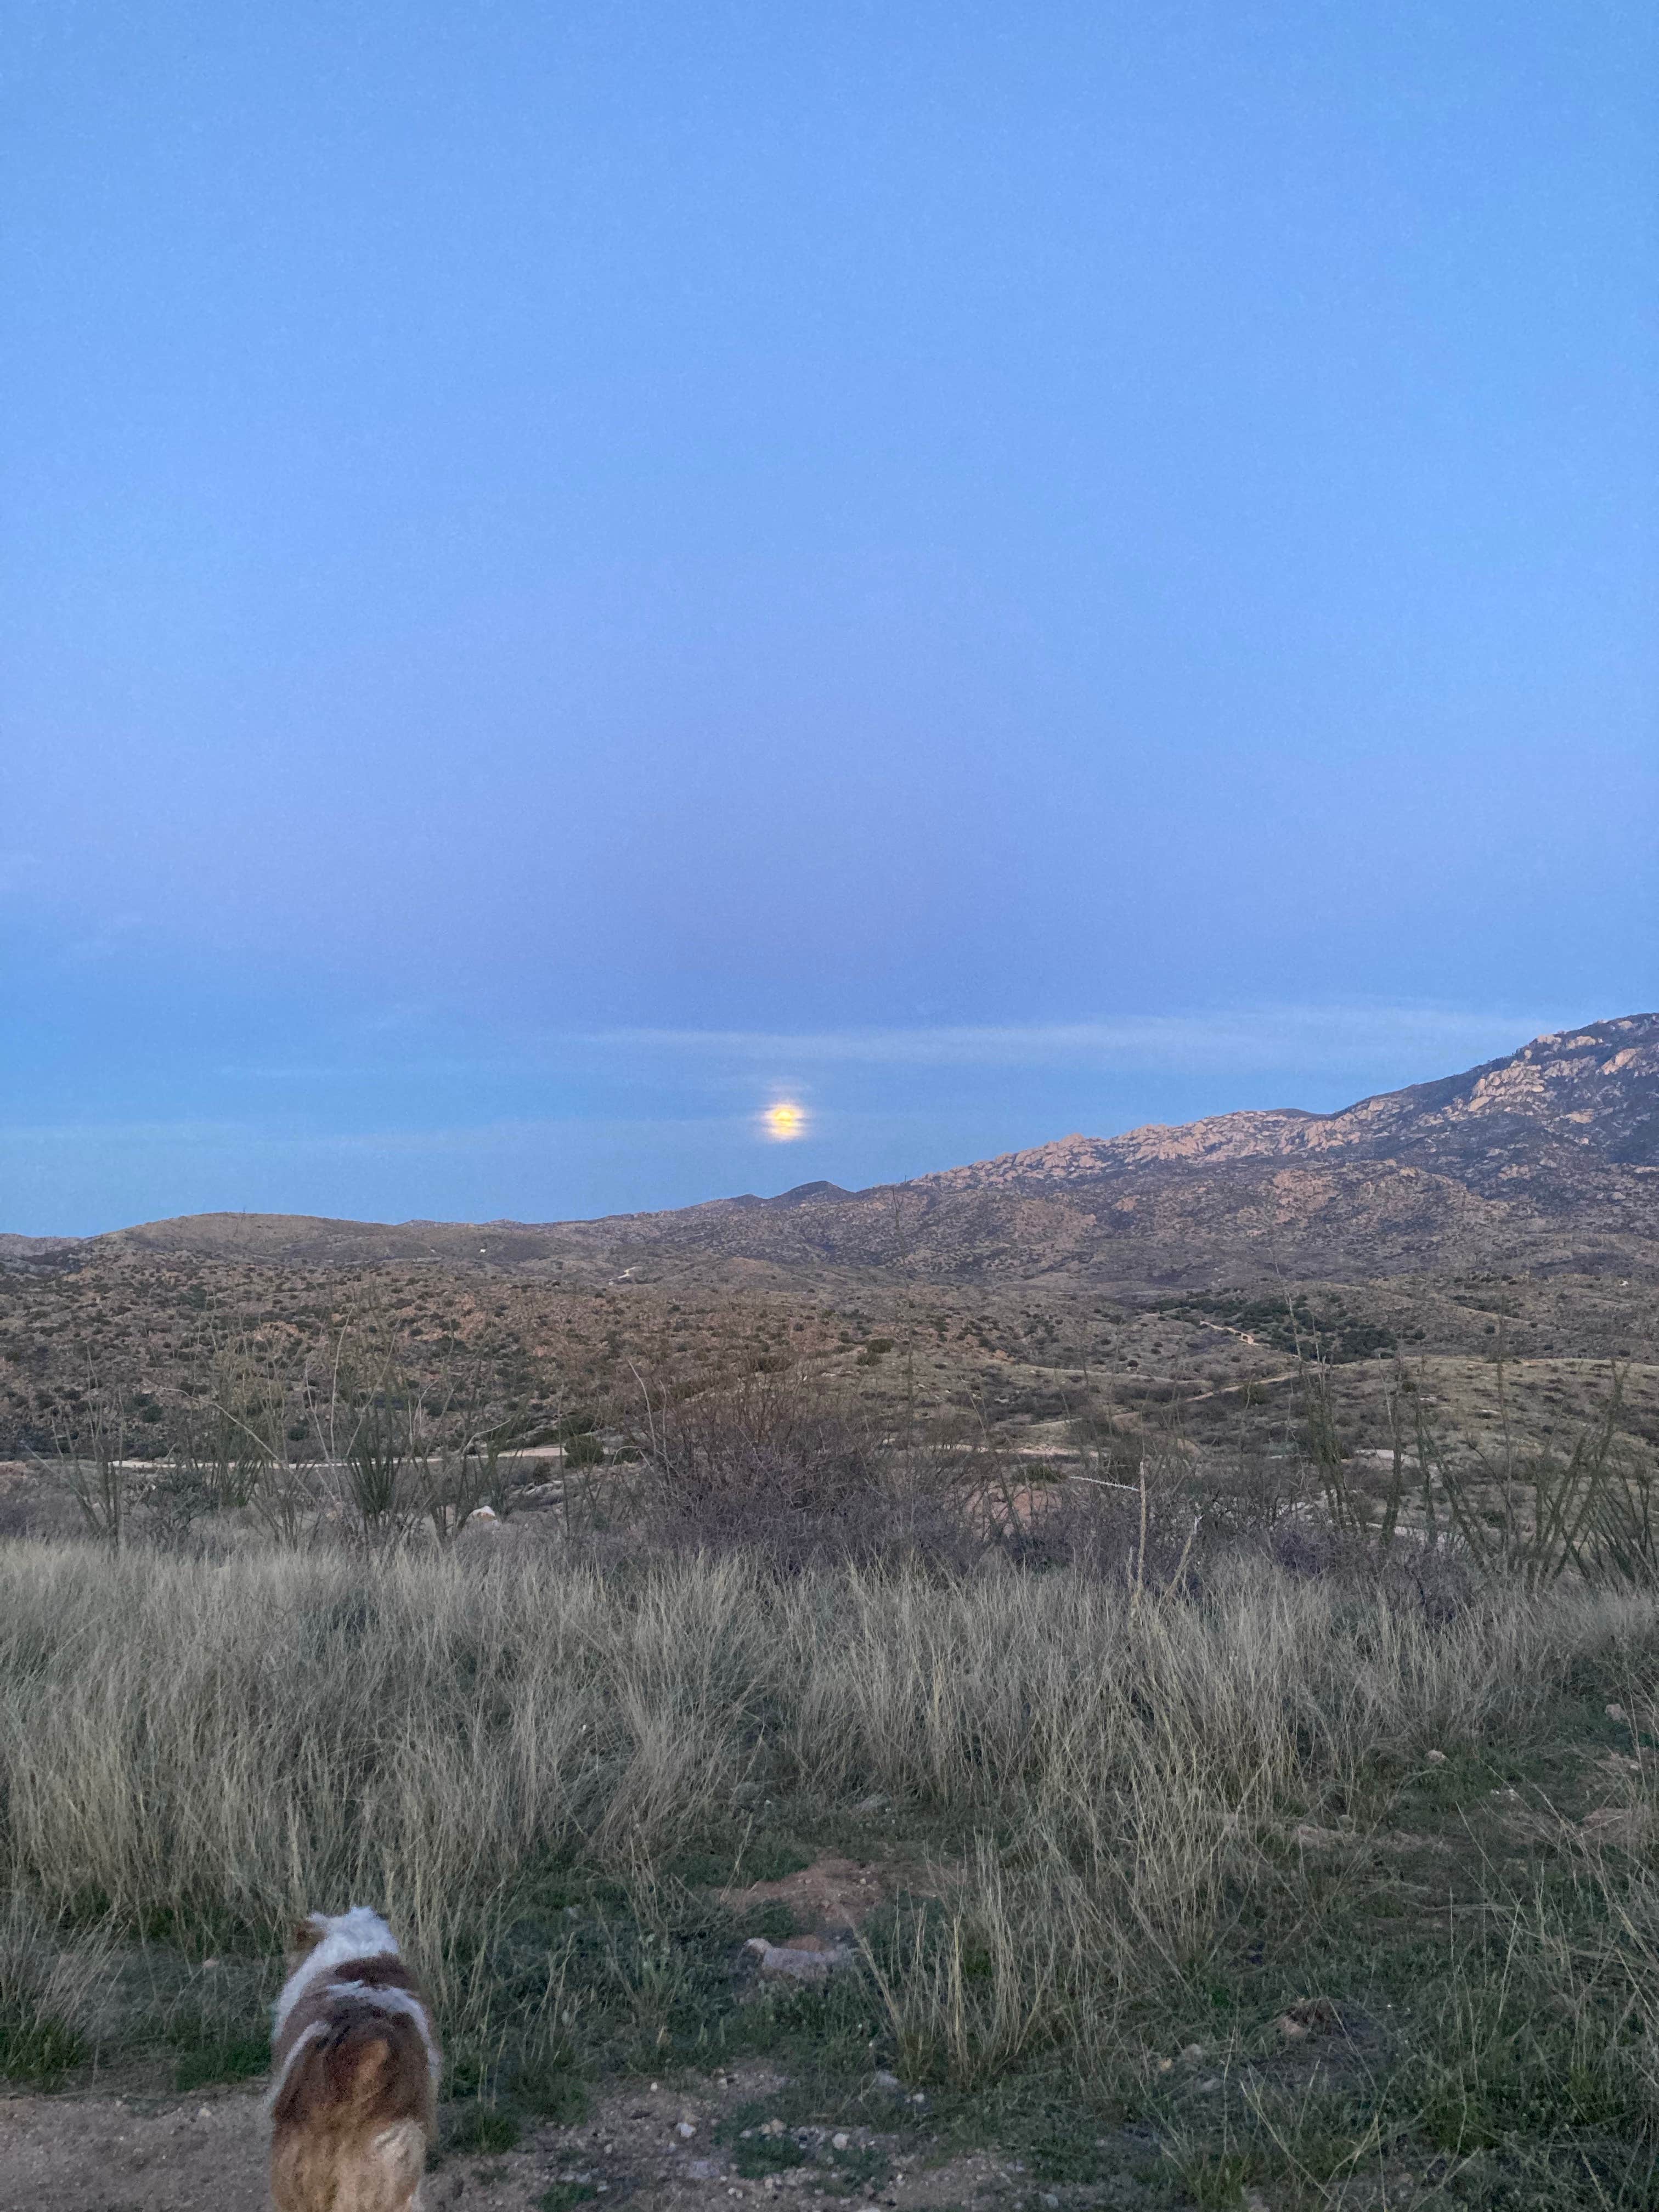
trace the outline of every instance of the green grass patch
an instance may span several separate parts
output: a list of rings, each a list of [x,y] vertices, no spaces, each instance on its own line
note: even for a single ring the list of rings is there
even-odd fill
[[[460,2154],[501,2154],[517,2148],[523,2134],[523,2121],[519,2114],[505,2108],[474,2102],[464,2106],[451,2121],[444,2134],[443,2147],[447,2153]]]
[[[538,2212],[575,2212],[575,2208],[594,2199],[599,2192],[592,2184],[566,2181],[551,2184],[537,2199]]]
[[[50,2015],[37,2013],[31,2015],[0,2016],[0,2079],[36,2090],[52,2090],[91,2055],[88,2039],[70,2025]]]
[[[262,2033],[199,2044],[181,2053],[173,2063],[173,2087],[183,2094],[215,2084],[232,2084],[256,2078],[267,2071],[270,2059],[269,2035]]]
[[[732,2144],[732,2160],[737,2172],[745,2179],[758,2179],[811,2163],[814,2154],[811,2146],[803,2144],[792,2131],[770,2136],[757,2131],[745,2136],[740,2135]]]

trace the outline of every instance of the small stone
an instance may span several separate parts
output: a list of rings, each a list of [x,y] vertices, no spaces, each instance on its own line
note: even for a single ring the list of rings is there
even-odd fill
[[[1206,2055],[1205,2047],[1200,2043],[1195,2042],[1183,2047],[1181,2056],[1183,2060],[1191,2063],[1200,2062]]]
[[[888,1802],[883,1796],[872,1795],[859,1802],[853,1808],[855,1814],[867,1816],[880,1813],[887,1809]]]
[[[1315,1824],[1303,1822],[1297,1825],[1292,1832],[1293,1840],[1303,1849],[1321,1850],[1339,1847],[1352,1840],[1340,1829],[1328,1829]]]
[[[831,2137],[831,2148],[837,2151],[844,2151],[849,2148],[850,2138],[845,2131],[839,2131]]]
[[[1627,1717],[1626,1711],[1622,1705],[1616,1703],[1607,1703],[1604,1708],[1606,1717],[1615,1723],[1623,1723]]]
[[[1056,2194],[1042,2194],[1040,2198],[1040,2203],[1045,2209],[1045,2212],[1058,2212],[1060,2199]]]
[[[711,2180],[718,2178],[718,2168],[715,2161],[707,2159],[696,2159],[689,2162],[685,2170],[691,2179],[702,2181]]]
[[[1157,2062],[1157,2069],[1159,2074],[1166,2074],[1174,2069],[1175,2061],[1168,2057],[1160,2057]]]
[[[745,1949],[757,1957],[761,1976],[787,1978],[803,1982],[817,1982],[827,1979],[833,1968],[844,1961],[840,1954],[831,1954],[799,1946],[775,1946],[760,1936],[748,1939]]]
[[[875,2088],[889,2093],[898,2093],[902,2087],[897,2076],[884,2069],[877,2069],[872,2075],[872,2085]]]
[[[1430,1749],[1425,1755],[1427,1763],[1431,1765],[1443,1765],[1446,1763],[1447,1756],[1443,1752],[1437,1749]]]
[[[694,2137],[697,2132],[696,2124],[686,2118],[682,2118],[677,2124],[675,2132],[679,2138],[688,2141]]]
[[[1299,2040],[1306,2037],[1309,2033],[1309,2026],[1287,2014],[1280,2018],[1277,2023],[1278,2030],[1281,2037],[1287,2041]]]
[[[918,2092],[912,2094],[909,2100],[913,2106],[922,2106],[927,2103],[927,2097],[925,2093]]]

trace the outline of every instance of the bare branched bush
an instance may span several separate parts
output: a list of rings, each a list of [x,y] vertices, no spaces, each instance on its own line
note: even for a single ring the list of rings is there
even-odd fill
[[[247,1507],[273,1463],[285,1455],[284,1431],[289,1394],[275,1359],[244,1337],[210,1339],[206,1359],[190,1379],[172,1420],[167,1486],[179,1510],[187,1516],[197,1511],[225,1511]]]
[[[639,1408],[631,1435],[640,1461],[627,1492],[652,1540],[666,1548],[746,1553],[788,1571],[841,1560],[895,1556],[918,1549],[967,1551],[964,1500],[952,1492],[956,1463],[896,1454],[862,1414],[796,1368],[740,1372],[711,1387],[688,1389],[638,1376]]]
[[[504,1459],[532,1425],[525,1408],[507,1396],[490,1360],[453,1343],[434,1365],[421,1366],[384,1321],[374,1317],[341,1328],[326,1358],[307,1367],[300,1390],[321,1469],[332,1480],[349,1528],[370,1547],[395,1546],[424,1522],[441,1545],[451,1542],[478,1506],[488,1500],[501,1517],[510,1500]]]
[[[1068,1566],[1132,1583],[1166,1583],[1183,1572],[1194,1553],[1199,1520],[1188,1492],[1188,1464],[1178,1451],[1143,1447],[1134,1480],[1125,1485],[1084,1476],[1068,1485],[1012,1457],[982,1422],[924,1438],[882,1436],[868,1417],[798,1370],[762,1370],[689,1392],[639,1376],[638,1467],[629,1475],[610,1470],[603,1486],[611,1516],[624,1518],[635,1540],[668,1551],[738,1552],[788,1573],[834,1564],[898,1566],[955,1576],[994,1559],[1030,1568]]]
[[[1413,1449],[1425,1477],[1428,1514],[1443,1500],[1448,1533],[1482,1576],[1540,1589],[1570,1575],[1592,1583],[1651,1589],[1659,1579],[1659,1498],[1651,1471],[1631,1448],[1620,1426],[1625,1371],[1614,1364],[1602,1410],[1573,1440],[1566,1453],[1519,1445],[1510,1423],[1505,1359],[1500,1338],[1496,1376],[1501,1437],[1495,1454],[1471,1446],[1454,1453],[1435,1425],[1425,1390],[1412,1393]]]
[[[404,1387],[410,1408],[409,1457],[419,1504],[441,1545],[452,1541],[479,1505],[487,1503],[503,1519],[511,1503],[502,1456],[528,1425],[523,1412],[504,1402],[495,1389],[495,1379],[483,1362],[470,1358],[447,1369],[434,1384],[423,1389],[407,1380]]]
[[[85,1385],[69,1394],[69,1404],[55,1412],[51,1423],[52,1455],[34,1455],[35,1463],[52,1484],[70,1496],[89,1532],[118,1551],[126,1534],[133,1471],[129,1462],[132,1430],[131,1395],[126,1382],[94,1364],[87,1368]]]
[[[710,1388],[685,1390],[641,1380],[640,1441],[653,1474],[690,1510],[720,1511],[733,1505],[774,1504],[793,1510],[832,1510],[846,1498],[877,1486],[882,1474],[878,1446],[866,1424],[827,1396],[797,1369],[744,1371]]]

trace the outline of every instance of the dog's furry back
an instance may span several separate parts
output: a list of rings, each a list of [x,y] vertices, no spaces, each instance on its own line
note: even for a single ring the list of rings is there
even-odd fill
[[[407,2212],[415,2204],[433,2127],[435,2090],[441,2064],[422,1993],[379,1916],[358,1908],[330,1920],[319,1914],[302,1925],[290,1975],[276,2005],[273,2040],[271,2191],[279,2212]]]

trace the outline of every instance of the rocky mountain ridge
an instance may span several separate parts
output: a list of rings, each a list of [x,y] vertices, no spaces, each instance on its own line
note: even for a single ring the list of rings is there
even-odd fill
[[[827,1184],[592,1227],[621,1238],[635,1261],[682,1262],[694,1254],[797,1273],[807,1268],[901,1270],[937,1278],[1075,1276],[1124,1287],[1247,1281],[1281,1273],[1344,1279],[1472,1267],[1639,1271],[1659,1267],[1659,1014],[1597,1023],[1546,1037],[1462,1073],[1364,1099],[1328,1115],[1293,1109],[1241,1111],[1177,1127],[1146,1126],[1107,1139],[1079,1135],[895,1185],[848,1194]]]
[[[1522,1153],[1563,1147],[1614,1162],[1659,1168],[1659,1014],[1624,1018],[1534,1040],[1515,1053],[1451,1077],[1372,1097],[1328,1115],[1292,1109],[1239,1111],[1178,1126],[1147,1125],[1105,1140],[1074,1134],[1042,1146],[917,1179],[919,1183],[950,1189],[1084,1182],[1133,1169],[1278,1158],[1291,1159],[1342,1154],[1351,1158],[1409,1158],[1419,1164],[1458,1162],[1476,1175],[1499,1174]]]
[[[946,1279],[1068,1277],[1125,1286],[1244,1281],[1283,1271],[1335,1279],[1473,1267],[1659,1273],[1659,1013],[1604,1021],[1545,1037],[1461,1074],[1364,1099],[1333,1115],[1285,1109],[1220,1115],[1179,1127],[1146,1126],[1107,1139],[1079,1135],[902,1182],[853,1192],[816,1182],[767,1199],[750,1194],[669,1212],[550,1224],[332,1222],[306,1217],[212,1215],[145,1224],[80,1245],[342,1264],[393,1259],[554,1273],[570,1280],[724,1273],[748,1280],[875,1272]],[[76,1239],[5,1239],[4,1264],[72,1264]]]

